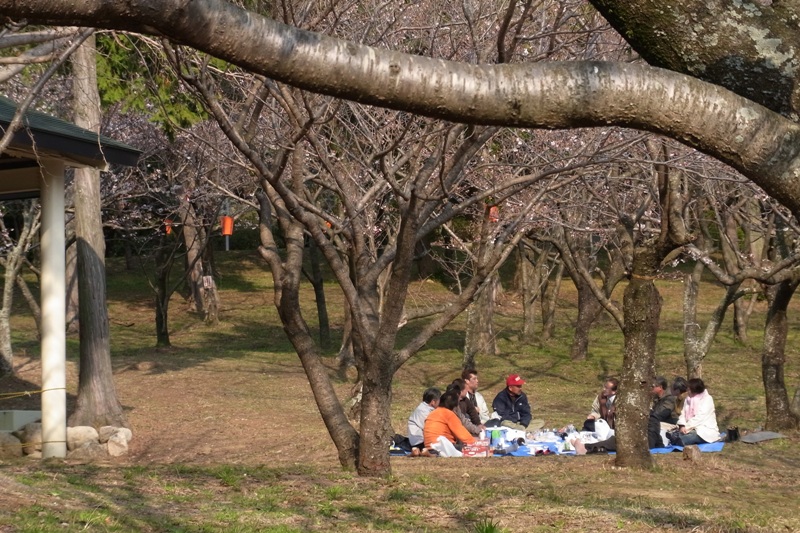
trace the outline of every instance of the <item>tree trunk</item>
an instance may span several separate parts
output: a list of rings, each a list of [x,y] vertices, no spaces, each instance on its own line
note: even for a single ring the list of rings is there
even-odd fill
[[[477,299],[469,307],[467,311],[467,322],[465,334],[465,342],[463,364],[464,368],[475,366],[475,360],[478,355],[493,357],[497,353],[495,332],[493,325],[493,317],[496,287],[498,278],[496,272],[487,282]]]
[[[106,295],[105,242],[102,228],[99,171],[92,169],[75,169],[74,174],[79,302],[80,359],[79,382],[76,406],[70,418],[70,425],[84,425],[98,427],[106,425],[126,426],[127,422],[116,392],[111,364],[109,329]],[[96,77],[95,41],[92,35],[81,45],[72,58],[74,82],[76,124],[92,131],[99,132],[100,106]]]
[[[66,328],[68,333],[75,333],[79,331],[79,294],[78,283],[77,260],[77,241],[67,247],[65,256],[66,280]],[[72,226],[74,230],[74,221]]]
[[[542,308],[542,340],[547,341],[553,337],[555,330],[555,316],[560,290],[561,283],[563,279],[564,266],[563,261],[559,261],[555,276],[551,279],[547,278],[542,286],[542,300],[541,304]]]
[[[171,251],[167,249],[167,244],[165,236],[161,236],[161,241],[155,255],[155,306],[156,346],[160,348],[165,348],[171,346],[168,317],[169,305],[172,292],[168,286],[169,278],[174,260],[174,255]]]
[[[525,251],[527,243],[521,241],[513,253],[513,266],[514,268],[509,289],[514,292],[519,293],[524,292],[524,270],[530,267],[525,265],[530,262]]]
[[[432,277],[438,272],[439,266],[437,262],[431,255],[431,243],[432,237],[428,235],[416,242],[415,255],[415,262],[417,266],[417,274],[420,279],[427,279]]]
[[[692,273],[684,275],[684,299],[683,304],[684,326],[684,357],[688,378],[702,378],[702,362],[703,358],[700,348],[700,334],[701,330],[697,315],[697,302],[701,277],[705,266],[699,261],[695,264]]]
[[[219,322],[219,297],[216,282],[213,276],[209,275],[203,277],[203,292],[204,314],[204,323],[208,325],[217,325]]]
[[[21,275],[17,275],[16,280],[17,286],[25,299],[32,314],[36,326],[37,338],[41,339],[41,309],[37,300],[24,278]]]
[[[360,475],[385,475],[391,472],[387,450],[392,437],[391,416],[391,390],[392,372],[386,372],[386,366],[371,361],[364,370],[362,381],[362,392],[358,471]]]
[[[2,297],[2,305],[0,309],[0,377],[13,374],[13,348],[11,338],[11,331],[10,320],[15,286],[27,251],[39,226],[39,211],[32,201],[27,201],[23,213],[23,224],[17,233],[17,240],[9,248],[5,257],[0,260],[4,270]],[[7,236],[8,232],[0,216],[0,230]]]
[[[525,243],[520,243],[518,249],[519,261],[517,271],[519,278],[518,283],[522,293],[523,311],[522,342],[529,344],[535,340],[537,332],[536,323],[536,303],[539,298],[541,288],[544,282],[543,277],[547,275],[544,265],[548,254],[542,251],[533,264],[528,254],[524,252]]]
[[[321,268],[321,259],[318,247],[315,241],[312,238],[309,243],[309,250],[311,269],[311,273],[310,280],[314,290],[319,326],[319,336],[320,346],[323,351],[329,350],[331,345],[330,328],[324,288],[324,280]]]
[[[588,352],[589,338],[591,327],[603,310],[601,303],[593,293],[591,289],[582,278],[576,278],[574,279],[578,295],[578,314],[575,327],[571,349],[571,359],[574,361],[581,361],[585,360]]]
[[[624,352],[616,420],[617,448],[616,465],[625,467],[651,468],[653,464],[647,440],[647,421],[652,398],[650,385],[655,373],[655,349],[662,301],[654,282],[660,260],[656,251],[651,247],[638,247],[634,256],[633,273],[624,293]]]
[[[303,259],[303,228],[289,217],[279,220],[279,225],[283,229],[286,246],[285,260],[279,253],[272,231],[272,211],[271,200],[262,188],[255,193],[259,204],[259,230],[261,245],[258,251],[270,266],[274,282],[275,304],[285,331],[300,360],[310,384],[315,401],[328,431],[337,449],[340,464],[346,469],[356,469],[359,456],[359,435],[349,422],[328,374],[328,368],[324,365],[301,313],[299,297],[299,288]],[[302,154],[297,150],[294,155],[300,159]],[[388,456],[388,442],[385,452]],[[297,171],[302,166],[299,162]]]
[[[125,267],[127,271],[132,272],[136,267],[135,260],[135,256],[133,248],[131,244],[131,236],[130,234],[124,237],[124,251]]]
[[[767,292],[769,303],[764,335],[764,344],[762,358],[762,377],[765,390],[766,402],[766,429],[773,431],[796,429],[799,421],[798,416],[791,411],[789,398],[784,379],[785,349],[788,331],[787,309],[790,301],[798,285],[798,281],[785,281],[768,288]]]
[[[734,302],[733,325],[733,334],[734,340],[737,344],[744,345],[746,344],[748,340],[747,327],[749,315],[749,306],[745,300],[738,299]]]
[[[204,314],[203,289],[203,283],[202,279],[204,273],[202,256],[203,242],[203,232],[199,225],[194,208],[188,198],[188,193],[182,193],[180,199],[181,207],[182,235],[187,252],[186,257],[186,264],[187,272],[186,279],[189,290],[189,310],[195,312]]]
[[[344,305],[344,318],[342,336],[342,341],[337,358],[338,377],[343,381],[347,379],[347,372],[349,368],[355,366],[355,361],[353,348],[352,331],[353,326],[352,321],[352,314],[348,305]]]

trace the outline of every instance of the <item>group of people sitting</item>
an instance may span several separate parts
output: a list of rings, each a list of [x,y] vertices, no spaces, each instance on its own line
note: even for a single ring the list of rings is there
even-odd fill
[[[479,389],[478,371],[469,367],[442,392],[433,386],[424,391],[422,401],[408,418],[408,437],[412,456],[434,456],[442,446],[451,446],[459,450],[465,445],[472,444],[490,428],[502,426],[517,430],[534,432],[544,425],[544,420],[533,419],[530,403],[522,388],[525,382],[517,373],[507,376],[505,387],[493,399],[491,412]],[[677,376],[669,388],[665,378],[658,376],[652,382],[653,405],[648,419],[648,443],[651,449],[672,445],[686,445],[718,441],[720,436],[716,420],[714,401],[700,378],[687,380]],[[573,443],[580,452],[611,451],[617,449],[614,435],[617,390],[620,382],[615,378],[608,378],[604,383],[603,389],[594,400],[591,410],[582,427],[582,431],[603,435],[603,439],[585,446],[578,438]]]

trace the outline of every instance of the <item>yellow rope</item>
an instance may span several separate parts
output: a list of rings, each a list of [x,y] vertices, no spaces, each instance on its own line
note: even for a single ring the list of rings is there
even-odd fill
[[[24,391],[20,391],[11,393],[0,393],[0,400],[8,399],[12,399],[24,397],[29,397],[34,394],[38,394],[49,391],[60,390],[66,390],[65,387],[59,387],[55,388],[51,388],[39,390]]]

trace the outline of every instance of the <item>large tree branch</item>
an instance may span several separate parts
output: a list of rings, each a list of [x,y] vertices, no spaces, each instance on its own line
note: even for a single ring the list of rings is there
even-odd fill
[[[506,65],[474,65],[434,59],[367,47],[287,26],[220,0],[88,0],[77,3],[70,0],[0,0],[0,15],[13,18],[26,18],[35,23],[91,26],[163,35],[246,69],[304,89],[366,103],[459,122],[523,127],[568,128],[585,126],[616,125],[652,131],[674,138],[724,161],[752,179],[768,193],[800,216],[800,171],[797,160],[800,136],[798,126],[761,106],[724,89],[674,72],[630,64],[583,62],[560,62]]]
[[[800,17],[800,5],[797,1],[701,2],[694,0],[675,0],[667,2],[648,0],[589,0],[643,58],[653,65],[688,74],[725,87],[787,116],[800,113],[800,94],[796,74],[800,56],[800,35],[794,22]]]

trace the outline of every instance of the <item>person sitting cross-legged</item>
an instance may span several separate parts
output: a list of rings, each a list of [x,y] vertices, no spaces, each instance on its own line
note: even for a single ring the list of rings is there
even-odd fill
[[[614,430],[615,424],[615,402],[619,381],[615,378],[607,378],[604,383],[603,389],[595,398],[592,405],[590,414],[587,417],[583,425],[583,431],[595,432],[595,421],[601,419],[605,420],[610,428]]]
[[[476,440],[463,425],[454,410],[457,406],[459,401],[459,393],[455,390],[451,390],[444,393],[441,397],[439,406],[430,413],[425,422],[424,429],[424,442],[426,448],[432,448],[442,436],[459,451],[464,444],[473,444]]]
[[[706,389],[703,380],[698,378],[693,378],[688,381],[689,394],[685,401],[680,417],[677,422],[681,441],[684,446],[695,444],[708,443],[719,441],[720,436],[716,418],[715,405],[712,397]]]
[[[481,424],[485,424],[490,418],[490,414],[485,400],[481,393],[477,390],[479,384],[478,373],[476,369],[472,368],[467,368],[462,371],[462,378],[465,382],[467,389],[467,398],[478,411]]]
[[[526,394],[522,391],[522,387],[526,382],[517,374],[511,374],[506,380],[506,387],[497,394],[492,403],[493,412],[499,419],[499,424],[513,429],[534,431],[543,427],[545,421],[538,419],[532,419],[531,407]],[[487,428],[491,424],[487,423]]]
[[[451,384],[447,386],[447,391],[452,390],[456,391],[459,396],[459,403],[454,412],[458,415],[460,420],[464,426],[473,436],[478,437],[481,431],[487,429],[484,425],[480,423],[480,416],[477,410],[467,397],[467,393],[466,382],[460,378],[456,378]]]
[[[649,415],[648,424],[648,442],[649,448],[661,448],[669,443],[664,440],[665,432],[662,428],[663,423],[668,425],[677,423],[677,417],[673,418],[674,414],[676,400],[668,387],[666,379],[662,376],[658,376],[653,380],[651,388],[654,399],[654,403]]]
[[[430,387],[424,391],[421,403],[417,406],[408,419],[408,437],[412,456],[417,456],[421,454],[425,451],[424,444],[424,425],[427,418],[438,406],[440,401],[441,393],[439,389],[434,387]]]

